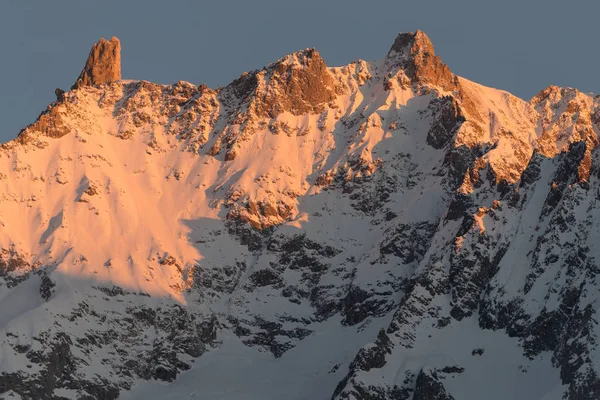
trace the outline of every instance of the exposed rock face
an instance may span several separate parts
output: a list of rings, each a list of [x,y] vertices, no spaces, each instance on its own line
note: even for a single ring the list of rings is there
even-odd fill
[[[44,111],[38,118],[38,120],[19,133],[18,140],[22,143],[26,143],[33,139],[32,136],[37,133],[52,138],[59,138],[69,133],[70,130],[65,123],[64,118],[68,106],[61,104]],[[64,92],[63,97],[61,101],[64,101]]]
[[[424,32],[418,30],[414,33],[402,33],[398,35],[394,43],[388,53],[386,59],[386,66],[392,74],[396,74],[400,68],[404,73],[413,83],[422,85],[427,84],[441,87],[446,90],[452,90],[457,87],[456,77],[451,72],[448,66],[441,61],[440,57],[435,55],[434,48],[429,38]]]
[[[260,117],[269,117],[273,118],[286,111],[296,115],[319,112],[323,110],[323,105],[331,101],[335,98],[334,82],[323,59],[315,49],[306,49],[289,55],[268,66],[261,70],[244,74],[230,85],[230,89],[240,98],[249,102],[248,111]]]
[[[456,131],[465,120],[465,117],[461,114],[461,110],[456,99],[450,96],[447,97],[437,98],[433,100],[430,106],[435,117],[436,123],[429,129],[427,137],[427,143],[437,149],[441,149],[451,141],[455,135]]]
[[[57,98],[57,101],[60,102],[64,100],[64,95],[65,91],[59,88],[56,88],[55,90],[55,94]]]
[[[92,86],[110,82],[121,80],[121,54],[120,56],[121,47],[120,40],[116,37],[112,37],[109,41],[103,38],[97,43],[93,45],[85,65],[79,77],[71,89],[74,89],[83,86]]]
[[[447,392],[442,382],[439,380],[437,371],[432,371],[428,369],[423,369],[419,374],[416,381],[415,391],[413,396],[413,400],[454,400],[454,397]]]

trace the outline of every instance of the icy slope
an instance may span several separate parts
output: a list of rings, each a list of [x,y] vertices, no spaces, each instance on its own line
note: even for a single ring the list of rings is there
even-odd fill
[[[205,398],[216,399],[448,399],[511,398],[520,399],[597,398],[600,394],[595,316],[598,225],[596,215],[599,99],[572,89],[548,88],[529,102],[453,75],[436,55],[425,33],[400,34],[384,59],[329,68],[314,48],[297,52],[216,90],[183,82],[168,86],[141,81],[117,81],[65,91],[36,121],[1,149],[0,159],[0,394],[25,399]]]

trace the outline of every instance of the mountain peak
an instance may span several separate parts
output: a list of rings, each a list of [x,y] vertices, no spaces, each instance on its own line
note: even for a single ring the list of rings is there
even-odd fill
[[[93,45],[88,57],[85,65],[80,75],[72,88],[73,89],[83,86],[92,86],[104,83],[121,80],[121,59],[120,54],[121,46],[120,41],[117,37],[113,37],[109,40],[102,38],[95,44]]]
[[[241,99],[250,100],[250,107],[257,115],[274,117],[286,111],[290,112],[294,115],[300,115],[307,113],[319,112],[324,104],[335,98],[335,84],[325,62],[316,49],[310,48],[289,54],[260,70],[242,74],[240,78],[231,83],[228,87]]]
[[[418,30],[415,32],[399,33],[388,54],[389,58],[394,52],[401,55],[412,56],[428,53],[434,56],[434,48],[430,38],[422,31]]]
[[[314,48],[306,48],[306,49],[297,51],[286,56],[280,59],[273,64],[275,66],[279,66],[296,68],[309,67],[313,62],[325,64],[319,52]]]
[[[385,62],[388,72],[395,74],[400,70],[403,70],[407,77],[414,83],[421,85],[429,85],[438,86],[445,90],[454,90],[456,87],[456,80],[454,75],[446,65],[441,61],[440,57],[435,55],[433,44],[429,38],[424,32],[417,30],[416,32],[400,33],[396,38],[394,43],[386,56]]]

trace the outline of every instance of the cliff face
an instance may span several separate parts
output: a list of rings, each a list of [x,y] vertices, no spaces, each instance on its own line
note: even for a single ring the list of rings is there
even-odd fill
[[[414,33],[402,33],[398,35],[394,43],[388,53],[385,60],[386,66],[391,74],[395,74],[399,71],[412,82],[419,85],[425,85],[436,86],[450,91],[457,88],[456,76],[452,74],[448,66],[442,62],[439,56],[435,55],[433,44],[425,33],[421,31],[417,31]]]
[[[600,227],[598,149],[600,99],[574,90],[549,87],[529,102],[456,76],[438,59],[424,32],[400,34],[382,61],[358,61],[342,67],[327,67],[315,49],[293,53],[258,71],[247,72],[226,87],[213,89],[184,82],[164,86],[143,81],[120,81],[118,40],[98,42],[73,90],[61,92],[35,122],[0,149],[0,394],[5,397],[27,399],[206,398],[228,400],[254,398],[277,399],[331,398],[336,399],[595,399],[600,397],[600,361],[596,307]]]
[[[92,86],[119,80],[121,79],[121,58],[120,53],[121,49],[120,40],[114,36],[109,41],[103,38],[93,46],[91,50],[85,65],[80,75],[71,89],[78,88],[82,86]]]
[[[268,66],[261,70],[244,74],[224,90],[231,91],[238,97],[248,102],[248,111],[257,116],[275,118],[281,113],[288,112],[296,116],[322,111],[327,103],[335,99],[335,85],[324,61],[315,49],[307,49],[289,55]]]

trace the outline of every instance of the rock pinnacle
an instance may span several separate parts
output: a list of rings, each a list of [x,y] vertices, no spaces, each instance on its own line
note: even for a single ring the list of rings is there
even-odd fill
[[[120,52],[121,48],[120,41],[117,37],[112,37],[109,41],[103,38],[93,46],[90,52],[85,65],[80,75],[72,88],[73,89],[85,86],[92,86],[104,83],[121,80],[121,63]]]

